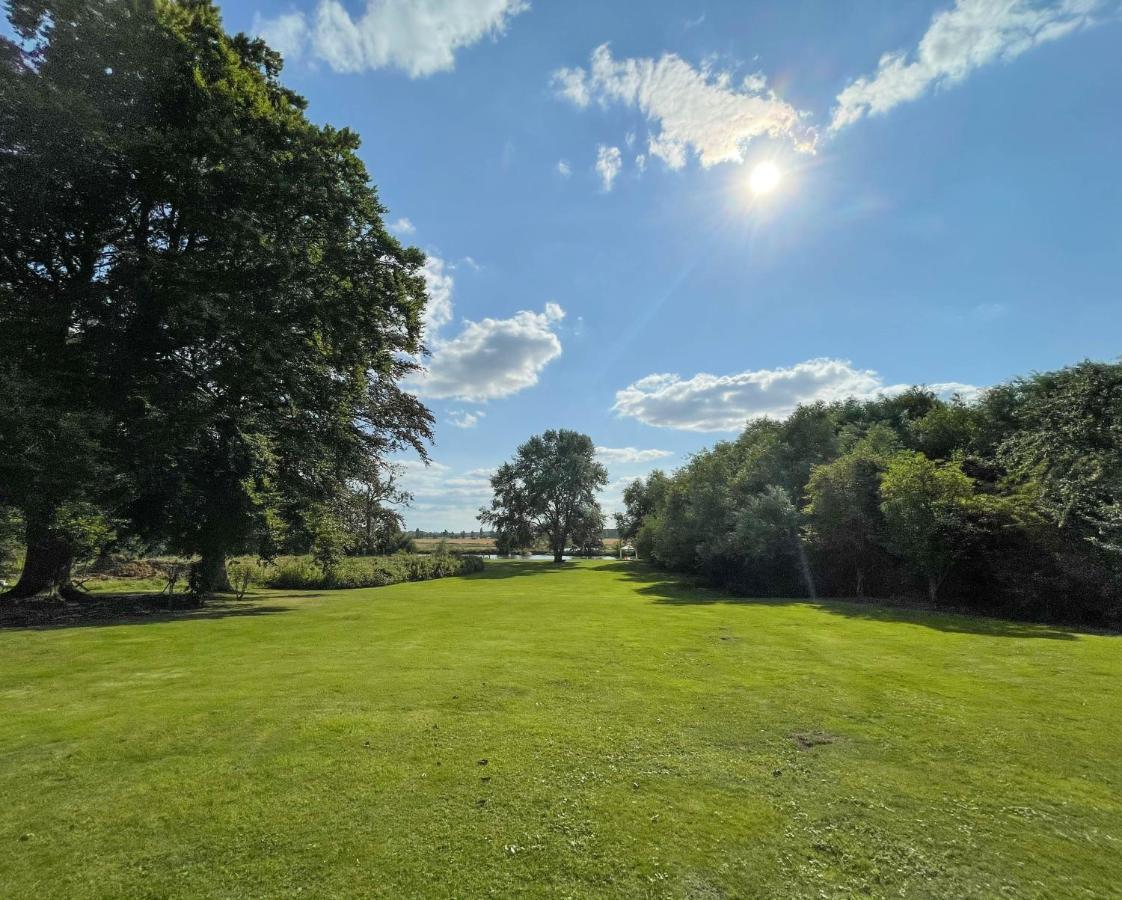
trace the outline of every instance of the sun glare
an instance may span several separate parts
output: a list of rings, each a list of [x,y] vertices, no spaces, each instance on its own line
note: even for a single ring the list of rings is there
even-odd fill
[[[749,186],[752,192],[757,195],[771,193],[779,184],[783,175],[776,165],[769,161],[758,163],[752,170],[749,179]]]

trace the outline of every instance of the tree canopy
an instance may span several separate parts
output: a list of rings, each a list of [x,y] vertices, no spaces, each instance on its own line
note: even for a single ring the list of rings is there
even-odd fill
[[[603,516],[595,493],[607,483],[607,472],[604,466],[596,461],[594,444],[588,436],[574,431],[562,429],[547,431],[521,445],[512,461],[502,464],[490,479],[494,495],[490,506],[481,510],[479,520],[497,530],[498,545],[507,551],[527,546],[537,537],[545,537],[556,562],[560,562],[571,537],[583,544],[603,529]]]
[[[635,535],[640,554],[669,569],[695,573],[712,582],[747,594],[893,596],[917,592],[929,600],[1008,614],[1066,618],[1118,624],[1122,612],[1122,364],[1086,363],[997,385],[973,403],[945,401],[917,387],[890,398],[801,406],[789,419],[752,421],[736,440],[718,443],[669,476],[658,471],[624,491],[625,510],[618,518],[622,534]]]
[[[268,555],[295,535],[329,528],[350,482],[389,452],[409,446],[423,455],[433,421],[427,409],[400,386],[420,351],[425,293],[422,252],[402,246],[384,227],[379,199],[357,154],[357,135],[307,121],[303,100],[280,84],[281,58],[260,40],[228,35],[210,0],[108,0],[97,4],[45,0],[11,4],[9,17],[20,41],[4,43],[0,74],[0,500],[24,513],[29,557],[17,594],[64,588],[81,535],[92,526],[135,534],[175,551],[201,555],[203,587],[222,587],[226,554],[250,550]]]

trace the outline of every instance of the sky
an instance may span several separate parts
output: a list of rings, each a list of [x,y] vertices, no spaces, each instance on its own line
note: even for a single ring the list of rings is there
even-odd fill
[[[431,466],[404,456],[402,482],[416,497],[405,515],[408,528],[471,530],[490,495],[487,476],[527,438],[548,428],[573,428],[591,435],[612,479],[601,500],[609,514],[619,508],[623,484],[656,468],[672,469],[759,416],[783,417],[798,403],[891,392],[915,383],[966,397],[1010,377],[1088,359],[1116,359],[1122,345],[1122,0],[736,0],[701,2],[590,0],[230,0],[221,5],[228,30],[260,34],[285,55],[284,83],[306,96],[312,120],[353,128],[396,235],[428,253],[427,372],[411,385],[438,419]]]

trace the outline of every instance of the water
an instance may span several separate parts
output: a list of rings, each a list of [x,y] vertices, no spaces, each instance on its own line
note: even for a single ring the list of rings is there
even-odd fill
[[[548,554],[534,553],[536,554],[516,555],[506,557],[495,554],[484,554],[484,558],[489,559],[504,559],[538,561],[553,561],[554,558],[552,554]],[[591,559],[614,560],[618,558],[613,555],[593,556],[589,557],[583,556],[579,556],[563,555],[562,559],[567,561],[573,559]]]

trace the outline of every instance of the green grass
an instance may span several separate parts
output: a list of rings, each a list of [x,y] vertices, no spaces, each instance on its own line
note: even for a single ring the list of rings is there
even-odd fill
[[[515,896],[822,897],[855,895],[933,897],[1103,897],[1122,885],[1122,639],[1009,623],[833,603],[739,602],[674,583],[636,564],[591,561],[556,569],[543,563],[494,563],[481,575],[352,592],[271,592],[173,618],[156,616],[115,625],[0,632],[0,896],[9,897]]]

